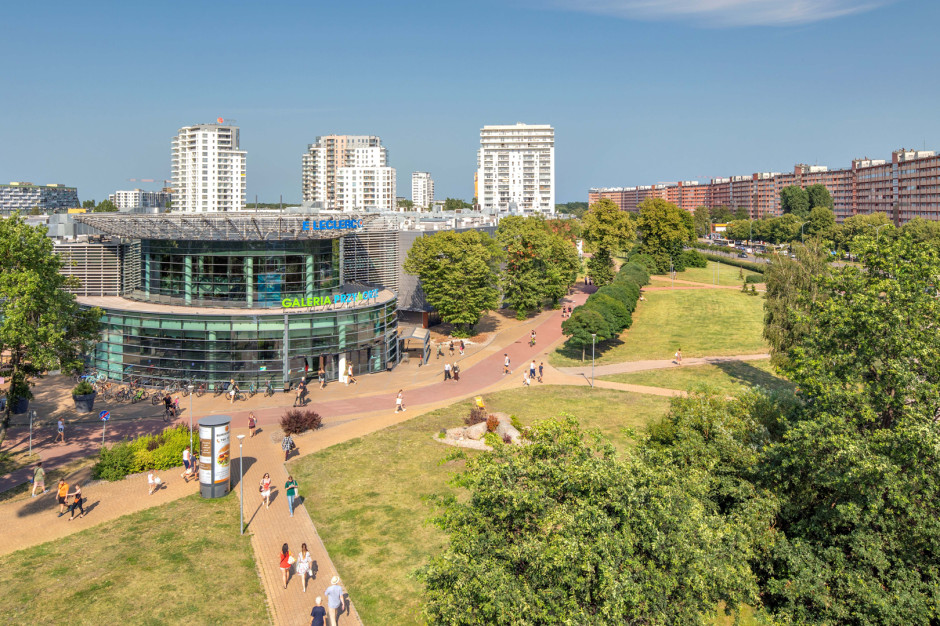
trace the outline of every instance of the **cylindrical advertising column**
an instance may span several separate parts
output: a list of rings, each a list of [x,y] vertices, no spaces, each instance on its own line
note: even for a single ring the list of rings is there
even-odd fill
[[[227,416],[210,416],[198,420],[200,442],[199,463],[200,491],[203,498],[218,498],[227,494],[230,490],[230,466],[231,462],[230,429],[231,418]]]

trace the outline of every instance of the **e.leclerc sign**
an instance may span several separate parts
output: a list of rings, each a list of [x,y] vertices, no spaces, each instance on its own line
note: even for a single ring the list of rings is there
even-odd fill
[[[297,296],[293,297],[286,297],[281,300],[281,304],[283,308],[291,308],[320,306],[334,304],[344,304],[353,303],[377,297],[379,290],[374,289],[369,291],[350,293],[337,293],[332,296],[312,297],[309,298]]]
[[[345,230],[363,228],[363,220],[359,219],[357,220],[303,220],[301,231],[334,230]]]

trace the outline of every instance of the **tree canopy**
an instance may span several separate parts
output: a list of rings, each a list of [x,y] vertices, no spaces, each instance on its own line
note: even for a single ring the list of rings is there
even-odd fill
[[[443,210],[448,211],[453,211],[463,209],[472,209],[473,205],[466,202],[461,199],[453,198],[448,198],[445,199],[443,206]]]
[[[495,240],[485,233],[473,230],[463,232],[443,231],[417,239],[409,251],[403,266],[406,272],[419,277],[429,304],[437,310],[444,322],[454,324],[457,335],[469,333],[485,311],[494,309],[498,305],[497,270],[502,254]]]
[[[781,210],[783,214],[792,214],[799,218],[803,219],[807,217],[811,208],[807,191],[798,185],[792,185],[783,188],[780,192]]]
[[[822,207],[832,210],[834,207],[834,202],[828,189],[823,184],[813,184],[805,188],[810,209],[818,207]]]
[[[648,198],[639,205],[640,212],[637,224],[641,240],[638,252],[649,255],[655,259],[659,273],[665,273],[682,251],[685,245],[692,242],[694,238],[694,224],[692,214],[664,200],[657,198]]]
[[[93,210],[93,212],[117,212],[118,209],[111,200],[105,199],[98,204]]]
[[[9,218],[0,220],[0,352],[9,355],[3,369],[11,382],[7,406],[0,429],[0,443],[5,437],[12,408],[18,399],[32,397],[29,387],[34,379],[53,369],[73,370],[81,368],[84,356],[90,352],[98,338],[98,323],[101,309],[80,309],[73,295],[65,290],[78,284],[77,279],[64,277],[60,272],[63,262],[53,249],[52,240],[47,237],[43,226],[31,227],[15,214]]]
[[[634,240],[636,228],[630,214],[620,209],[612,200],[604,198],[590,206],[590,208],[583,218],[583,236],[592,246],[596,250],[605,250],[611,255],[627,248],[628,244]]]

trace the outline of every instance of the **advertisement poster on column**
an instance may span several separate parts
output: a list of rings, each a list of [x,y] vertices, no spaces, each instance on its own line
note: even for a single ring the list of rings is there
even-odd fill
[[[199,454],[199,480],[201,484],[212,484],[212,472],[211,474],[213,453],[212,446],[212,440],[213,428],[200,426],[199,429],[200,445]]]
[[[222,428],[215,429],[215,439],[214,454],[213,458],[215,483],[223,483],[228,481],[230,476],[230,429],[228,423]]]

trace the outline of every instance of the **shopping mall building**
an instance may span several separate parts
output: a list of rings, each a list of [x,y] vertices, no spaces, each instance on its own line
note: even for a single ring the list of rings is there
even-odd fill
[[[234,379],[245,389],[251,382],[261,387],[270,382],[277,387],[323,367],[329,379],[338,379],[352,363],[355,375],[384,371],[399,362],[397,304],[398,235],[379,214],[323,219],[316,215],[254,214],[87,214],[73,217],[77,227],[94,234],[56,239],[55,248],[65,262],[65,271],[83,282],[76,294],[80,305],[103,309],[102,336],[93,356],[93,366],[113,380],[142,379],[146,385],[174,379],[214,385]]]

